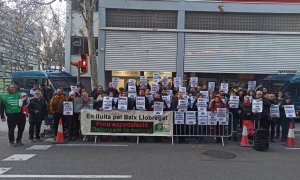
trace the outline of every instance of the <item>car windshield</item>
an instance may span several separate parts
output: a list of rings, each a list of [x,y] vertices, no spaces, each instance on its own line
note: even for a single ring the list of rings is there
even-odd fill
[[[74,77],[56,77],[58,78],[54,77],[56,78],[50,78],[51,81],[53,85],[56,89],[59,88],[63,88],[65,90],[70,89],[70,86],[76,86],[76,78]]]
[[[273,80],[267,81],[269,80],[264,80],[259,83],[261,84],[268,89],[268,91],[276,93],[278,91],[283,89],[284,87],[288,82],[289,81],[283,81]]]

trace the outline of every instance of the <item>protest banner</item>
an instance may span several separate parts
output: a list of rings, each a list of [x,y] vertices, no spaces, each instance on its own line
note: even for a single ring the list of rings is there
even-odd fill
[[[208,118],[207,122],[208,120],[208,125],[217,125],[217,113],[215,113],[211,111],[207,111]]]
[[[162,86],[167,86],[168,84],[168,76],[167,75],[163,75],[162,80]]]
[[[207,125],[208,124],[207,120],[208,118],[208,114],[206,110],[207,109],[200,111],[198,111],[198,125]]]
[[[103,97],[102,109],[105,110],[112,110],[112,106],[113,102],[112,104],[113,100],[113,97],[112,97],[107,96]]]
[[[226,117],[227,112],[226,108],[217,108],[217,121],[218,121],[220,125],[228,125],[227,116]]]
[[[188,107],[188,101],[184,99],[179,99],[178,102],[178,112],[186,112]]]
[[[210,90],[214,91],[215,89],[215,82],[208,82],[208,90]]]
[[[171,99],[169,95],[165,95],[163,96],[162,97],[162,98],[166,103],[169,109],[170,107],[171,109]]]
[[[228,93],[228,89],[229,89],[228,83],[221,83],[220,90],[222,92],[223,92],[227,94]]]
[[[145,97],[136,97],[136,109],[139,110],[145,110]]]
[[[182,86],[182,82],[181,77],[174,77],[174,82],[173,80],[174,87],[181,87]]]
[[[173,132],[173,112],[170,111],[164,112],[162,116],[157,116],[153,115],[153,112],[147,111],[117,111],[119,110],[107,111],[85,110],[81,112],[81,131],[83,135],[113,135],[120,136],[124,135],[129,136],[172,136]]]
[[[71,101],[64,101],[63,104],[63,115],[73,115],[73,102]]]
[[[128,100],[128,98],[126,97],[119,97],[118,100],[118,105],[117,109],[120,110],[127,110]]]
[[[230,96],[229,104],[229,108],[235,109],[239,108],[239,96]]]
[[[270,117],[273,118],[279,118],[280,116],[279,105],[271,105],[270,108]]]
[[[248,81],[248,90],[255,90],[256,88],[256,81]]]
[[[295,118],[296,116],[295,112],[295,108],[294,105],[284,105],[284,107],[286,118]]]
[[[153,114],[158,116],[162,116],[163,114],[163,109],[164,103],[162,102],[154,102],[154,109]]]
[[[252,107],[252,112],[261,113],[263,110],[263,101],[262,100],[254,99],[253,98]]]
[[[80,110],[92,110],[93,108],[93,98],[91,97],[88,98],[76,97],[74,101],[74,112],[79,113],[82,111]]]
[[[185,124],[190,125],[195,125],[196,123],[196,112],[194,111],[187,111],[186,114]]]
[[[142,87],[146,87],[148,85],[147,76],[140,76],[140,84]]]
[[[185,117],[183,112],[179,112],[175,111],[174,114],[175,112],[175,118],[174,116],[175,120],[174,118],[174,124],[184,124],[184,118],[185,120],[184,116]]]
[[[198,77],[190,77],[190,83],[191,87],[197,87],[198,85]]]

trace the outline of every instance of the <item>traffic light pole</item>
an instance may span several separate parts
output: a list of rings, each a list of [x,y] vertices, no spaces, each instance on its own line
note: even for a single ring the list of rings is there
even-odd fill
[[[77,85],[80,85],[80,74],[81,76],[80,71],[80,67],[78,67],[77,70],[78,70],[77,81]]]

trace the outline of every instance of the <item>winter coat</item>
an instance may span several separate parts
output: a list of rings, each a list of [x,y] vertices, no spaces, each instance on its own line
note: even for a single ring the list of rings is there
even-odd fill
[[[34,122],[39,122],[45,119],[45,116],[46,118],[48,114],[48,110],[46,100],[43,98],[40,99],[36,98],[32,98],[30,101],[28,108],[29,114],[29,121]]]

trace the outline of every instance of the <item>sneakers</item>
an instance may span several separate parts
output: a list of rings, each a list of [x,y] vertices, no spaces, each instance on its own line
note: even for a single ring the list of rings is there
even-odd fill
[[[29,143],[34,143],[34,140],[33,139],[29,139]]]
[[[16,144],[16,146],[23,146],[24,145],[21,141],[17,141]]]
[[[13,142],[9,142],[10,147],[16,147],[16,144]]]

